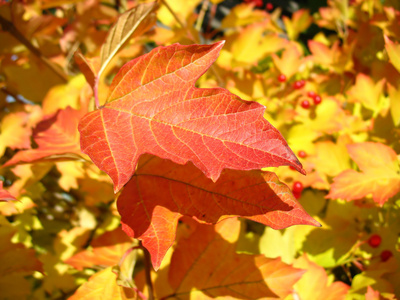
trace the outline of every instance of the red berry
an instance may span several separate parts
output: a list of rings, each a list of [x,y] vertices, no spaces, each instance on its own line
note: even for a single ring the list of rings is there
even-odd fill
[[[380,235],[376,234],[373,235],[369,238],[368,243],[372,248],[377,248],[381,243],[382,239]]]
[[[298,156],[301,158],[304,158],[308,155],[307,154],[305,151],[301,150],[298,152]]]
[[[383,262],[385,262],[390,259],[393,255],[391,251],[389,250],[386,250],[382,251],[380,255],[382,263]]]
[[[287,78],[286,77],[284,74],[282,74],[278,76],[278,81],[283,82],[285,82]]]
[[[313,98],[317,95],[316,94],[314,91],[310,91],[307,93],[308,97]]]
[[[274,7],[272,3],[267,3],[266,5],[266,9],[269,11],[273,10]]]
[[[305,108],[303,109],[308,109],[310,106],[310,102],[307,100],[303,100],[301,103],[301,107]]]
[[[297,194],[301,194],[301,193],[303,190],[303,184],[301,182],[297,181],[293,183],[293,185],[292,189],[293,193]]]
[[[295,81],[293,85],[294,90],[295,89],[299,89],[305,86],[305,80],[301,79],[302,80]]]
[[[322,102],[322,98],[318,95],[315,95],[313,99],[314,100],[314,104],[317,105],[321,103]]]

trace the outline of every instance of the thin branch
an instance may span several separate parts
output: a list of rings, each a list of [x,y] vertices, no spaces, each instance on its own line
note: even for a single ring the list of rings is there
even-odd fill
[[[151,277],[151,269],[152,267],[150,255],[149,251],[142,245],[142,241],[139,242],[139,247],[143,250],[144,254],[145,264],[145,272],[146,284],[148,291],[148,300],[154,300],[154,291],[152,282]]]
[[[9,90],[5,87],[1,87],[0,90],[5,94],[9,96],[10,96],[16,100],[14,101],[22,102],[20,103],[25,104],[34,105],[35,103],[31,101],[26,99],[22,96],[15,93]]]
[[[26,39],[24,35],[18,31],[16,27],[9,21],[0,16],[0,23],[1,25],[3,30],[7,31],[12,35],[20,42],[24,45],[36,56],[45,64],[65,82],[69,82],[67,76],[50,61],[44,56],[42,54],[30,41]]]
[[[199,15],[197,19],[195,28],[197,31],[201,31],[201,29],[204,19],[205,15],[209,5],[209,0],[204,0],[202,4],[202,6]]]

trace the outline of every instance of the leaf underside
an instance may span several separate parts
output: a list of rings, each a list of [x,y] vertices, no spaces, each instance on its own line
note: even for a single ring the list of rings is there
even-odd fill
[[[276,175],[272,172],[227,170],[223,171],[218,181],[214,183],[192,164],[181,165],[149,155],[143,155],[136,173],[123,190],[118,200],[117,205],[124,231],[130,236],[142,240],[145,247],[149,250],[154,268],[158,269],[165,254],[174,241],[177,223],[180,217],[188,216],[205,223],[214,224],[224,219],[236,216],[240,216],[269,226],[275,229],[280,229],[299,224],[319,226],[317,222],[308,215],[294,197],[288,187],[279,181]]]

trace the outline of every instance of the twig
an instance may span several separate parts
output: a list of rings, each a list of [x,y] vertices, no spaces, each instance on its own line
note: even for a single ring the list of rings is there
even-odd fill
[[[9,90],[5,87],[1,87],[1,89],[0,90],[5,94],[10,96],[15,99],[15,100],[24,104],[34,105],[35,103],[31,101],[26,99],[22,96],[15,93]]]
[[[154,300],[154,291],[152,282],[151,277],[151,270],[152,266],[151,263],[150,254],[147,249],[143,246],[141,240],[139,243],[139,247],[143,250],[144,254],[145,261],[145,271],[146,285],[148,289],[148,300]]]
[[[35,46],[33,46],[31,42],[25,38],[25,36],[19,32],[15,26],[9,21],[0,16],[0,23],[3,29],[3,30],[7,31],[12,35],[19,41],[24,45],[36,56],[54,72],[64,81],[62,82],[68,82],[68,80],[67,76],[50,61],[44,56],[42,54]]]
[[[209,0],[204,0],[202,4],[201,11],[200,9],[199,17],[197,19],[195,28],[197,31],[201,31],[201,28],[204,20],[205,14],[208,8],[209,4]]]

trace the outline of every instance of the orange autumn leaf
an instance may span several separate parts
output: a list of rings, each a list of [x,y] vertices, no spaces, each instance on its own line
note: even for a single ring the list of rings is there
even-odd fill
[[[270,172],[225,170],[218,181],[214,183],[191,164],[183,165],[177,165],[168,160],[163,160],[157,157],[146,155],[141,158],[140,163],[134,175],[122,192],[117,203],[124,231],[130,236],[140,239],[151,254],[154,268],[158,269],[165,254],[173,243],[178,219],[183,215],[192,217],[202,222],[215,223],[233,216],[240,216],[269,226],[275,229],[280,229],[297,224],[302,224],[318,226],[320,225],[307,214],[293,196],[289,188],[280,182],[275,174]]]
[[[111,177],[114,183],[114,191],[118,192],[134,174],[140,154],[148,153],[182,164],[191,161],[208,177],[216,181],[224,168],[244,170],[258,169],[263,167],[289,165],[304,174],[302,167],[297,158],[288,146],[282,135],[263,116],[265,109],[260,103],[243,100],[223,88],[202,89],[196,88],[194,84],[207,70],[217,58],[225,42],[218,42],[211,45],[194,45],[184,46],[177,44],[165,47],[159,47],[144,55],[135,59],[124,65],[113,80],[108,97],[107,104],[85,115],[79,122],[79,129],[81,136],[81,148],[84,153],[88,154],[94,163]]]
[[[92,248],[91,250],[85,250],[76,254],[65,261],[67,263],[71,265],[75,268],[79,270],[83,270],[85,268],[91,268],[95,266],[108,266],[106,267],[117,265],[123,255],[132,244],[132,239],[127,236],[120,228],[115,229],[115,230],[108,232],[93,240],[91,244]]]
[[[37,148],[27,150],[23,150],[16,153],[4,166],[9,166],[21,163],[30,163],[45,159],[60,159],[71,154],[76,156],[81,154],[79,143],[79,134],[77,130],[77,126],[83,112],[70,108],[72,107],[67,107],[66,109],[60,110],[53,114],[44,118],[41,122],[39,122],[33,132],[33,138],[38,146]]]
[[[382,205],[391,197],[398,193],[400,189],[400,184],[399,163],[396,153],[389,147],[381,143],[366,142],[348,145],[346,145],[350,156],[357,164],[361,172],[353,170],[346,170],[335,177],[330,192],[327,197],[331,199],[335,199],[340,198],[349,201],[359,199],[371,194],[374,201],[380,205]]]
[[[294,283],[298,281],[304,272],[284,263],[279,259],[270,259],[260,255],[236,254],[236,242],[240,229],[240,222],[233,217],[213,226],[201,224],[194,224],[195,228],[189,236],[182,236],[179,240],[172,256],[169,271],[169,283],[173,291],[173,296],[182,299],[213,299],[217,297],[228,299],[268,299],[278,297],[282,299],[290,294]],[[159,298],[167,298],[172,295],[157,294]]]

